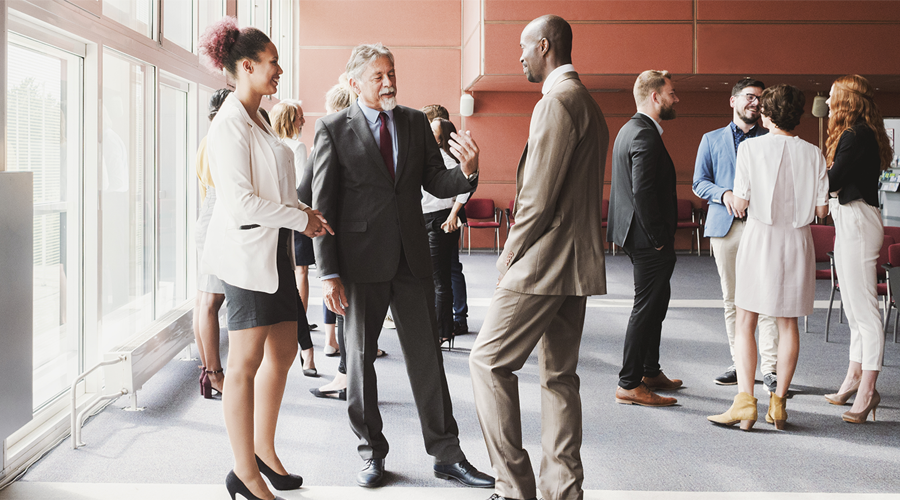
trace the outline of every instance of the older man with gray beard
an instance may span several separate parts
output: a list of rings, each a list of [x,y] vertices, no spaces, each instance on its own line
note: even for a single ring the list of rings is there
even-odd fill
[[[323,296],[328,309],[345,316],[348,383],[347,394],[350,423],[359,440],[358,450],[365,463],[356,480],[361,487],[378,487],[384,476],[384,460],[389,448],[378,406],[377,380],[374,365],[382,322],[390,306],[404,354],[427,452],[435,458],[434,473],[438,478],[455,479],[471,487],[494,487],[493,478],[476,470],[466,459],[460,445],[438,341],[431,259],[421,205],[421,188],[441,199],[472,191],[478,182],[478,147],[467,133],[454,136],[453,150],[462,165],[447,170],[424,113],[396,104],[396,79],[393,54],[381,44],[356,46],[346,67],[350,85],[359,96],[356,104],[317,121],[314,152],[313,201],[334,229],[334,235],[315,243],[319,276],[323,281]]]

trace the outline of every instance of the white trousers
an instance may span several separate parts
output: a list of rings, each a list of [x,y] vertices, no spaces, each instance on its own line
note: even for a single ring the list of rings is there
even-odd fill
[[[855,200],[842,206],[836,197],[830,201],[830,212],[835,223],[836,237],[834,247],[835,262],[843,307],[847,317],[851,335],[849,359],[862,364],[862,370],[881,371],[885,341],[877,294],[877,261],[883,243],[884,231],[879,210],[862,200]]]
[[[736,365],[734,346],[736,313],[734,301],[735,293],[735,279],[736,257],[745,222],[740,220],[735,220],[727,235],[723,237],[711,237],[710,240],[720,277],[723,298],[725,323],[732,363]],[[758,323],[759,331],[759,340],[758,344],[761,361],[761,373],[775,373],[778,343],[778,331],[774,318],[760,314]]]

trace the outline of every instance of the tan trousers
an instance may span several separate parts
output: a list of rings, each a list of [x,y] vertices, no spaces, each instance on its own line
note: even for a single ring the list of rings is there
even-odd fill
[[[842,304],[847,317],[851,335],[849,360],[862,364],[862,370],[881,371],[884,349],[884,335],[878,302],[876,265],[883,242],[884,232],[879,210],[862,200],[855,200],[842,206],[836,197],[830,201],[830,212],[835,224],[836,235],[834,247],[835,264],[840,286]]]
[[[711,237],[710,240],[719,273],[723,297],[726,332],[733,364],[736,365],[734,346],[736,313],[734,301],[735,293],[735,279],[736,257],[745,222],[740,220],[735,220],[728,234],[723,237]],[[758,322],[759,334],[758,346],[761,359],[760,369],[763,374],[776,372],[776,363],[778,343],[778,331],[774,318],[760,314]]]
[[[529,454],[523,449],[517,371],[521,369],[537,345],[541,387],[541,432],[542,454],[539,486],[544,500],[582,499],[583,468],[580,453],[582,438],[582,410],[579,392],[580,382],[576,371],[585,314],[586,297],[528,295],[497,287],[484,323],[470,354],[470,366],[477,412],[496,479],[496,492],[503,497],[524,499],[536,497],[536,485]]]

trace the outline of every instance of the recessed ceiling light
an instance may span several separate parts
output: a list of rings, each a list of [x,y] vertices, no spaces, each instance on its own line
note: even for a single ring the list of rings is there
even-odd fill
[[[709,90],[709,87],[701,87],[705,90]]]

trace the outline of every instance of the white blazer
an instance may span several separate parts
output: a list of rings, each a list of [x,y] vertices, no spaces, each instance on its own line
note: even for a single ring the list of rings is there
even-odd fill
[[[215,275],[231,286],[274,294],[278,287],[276,252],[279,228],[289,228],[301,232],[307,228],[308,216],[296,195],[293,159],[286,165],[277,164],[274,153],[262,130],[254,122],[233,92],[222,105],[208,132],[207,146],[211,173],[216,187],[217,201],[209,225],[206,242],[201,260],[201,273]],[[280,179],[288,183],[289,189],[281,189]],[[277,138],[271,128],[267,127],[268,132]],[[255,225],[260,227],[246,228]]]
[[[819,148],[797,137],[770,134],[745,140],[738,148],[733,194],[738,197],[751,201],[748,216],[768,225],[772,225],[772,208],[775,184],[781,166],[789,166],[792,170],[794,190],[794,213],[792,219],[793,227],[798,228],[808,225],[812,222],[815,214],[815,207],[828,204],[828,181],[825,160]]]

